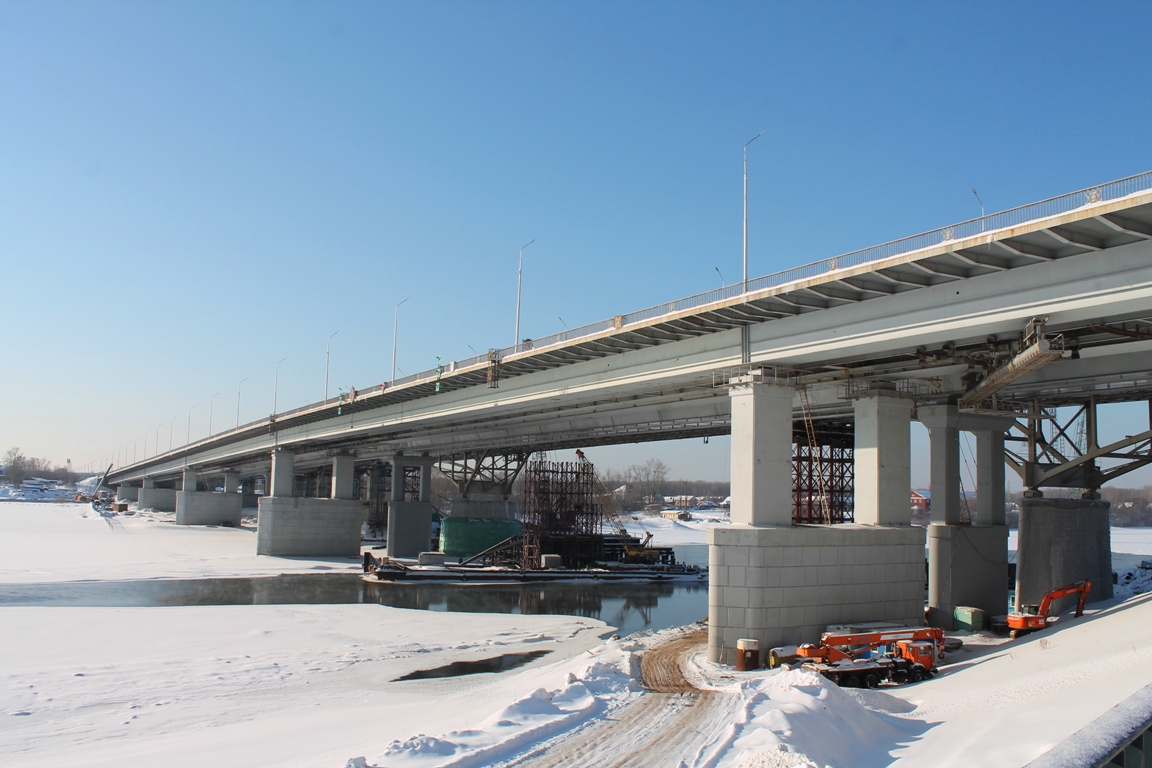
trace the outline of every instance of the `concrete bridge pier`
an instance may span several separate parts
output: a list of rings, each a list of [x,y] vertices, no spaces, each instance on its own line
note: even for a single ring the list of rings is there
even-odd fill
[[[392,458],[392,486],[388,509],[387,536],[387,556],[392,557],[416,557],[422,552],[428,551],[431,546],[432,505],[431,500],[431,475],[434,458],[427,456],[410,456],[398,454]],[[405,493],[406,470],[418,468],[418,479],[414,493]]]
[[[1022,604],[1038,604],[1049,590],[1087,578],[1092,581],[1089,601],[1110,599],[1113,593],[1109,513],[1111,503],[1098,499],[1047,499],[1034,490],[1032,496],[1021,500],[1017,548],[1017,574],[1015,604],[1017,611]],[[1076,601],[1072,597],[1053,605],[1053,611],[1061,611]]]
[[[732,525],[709,531],[709,660],[729,664],[735,661],[737,639],[758,639],[762,649],[816,641],[829,624],[876,621],[919,624],[923,597],[923,531],[910,525],[908,449],[910,404],[884,393],[872,393],[856,405],[864,423],[856,431],[856,481],[869,498],[856,494],[857,507],[865,509],[865,524],[795,526],[792,522],[792,417],[794,392],[791,387],[752,376],[735,377],[730,383],[732,414]]]
[[[142,485],[137,494],[137,504],[140,509],[154,509],[158,511],[171,512],[176,512],[177,492],[174,488],[157,488],[154,478],[143,478]]]
[[[137,501],[140,489],[142,488],[125,484],[117,487],[115,497],[116,501]]]
[[[197,473],[190,468],[183,472],[183,489],[175,494],[176,525],[224,525],[240,527],[242,518],[242,497],[237,492],[227,492],[228,476],[225,476],[225,492],[201,491],[197,490]],[[209,484],[212,488],[215,482]]]
[[[930,431],[931,522],[928,528],[929,556],[929,623],[952,630],[956,606],[978,607],[988,616],[1007,614],[1008,532],[1004,515],[1004,434],[1014,421],[1011,417],[960,413],[955,404],[919,407],[917,417]],[[973,432],[977,439],[977,483],[978,503],[967,522],[963,518],[961,504],[959,431]]]
[[[293,495],[295,472],[293,453],[277,448],[272,454],[269,489],[270,494],[259,499],[257,533],[257,554],[279,556],[332,556],[359,557],[364,508],[360,501],[352,498],[354,456],[341,453],[333,457],[332,498],[302,498]]]

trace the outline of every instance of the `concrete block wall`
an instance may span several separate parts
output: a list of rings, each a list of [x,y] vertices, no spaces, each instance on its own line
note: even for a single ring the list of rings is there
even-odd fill
[[[260,498],[258,512],[257,555],[293,556],[360,557],[361,532],[365,507],[361,501],[290,497],[285,496],[273,497],[269,496]]]
[[[176,512],[177,496],[177,491],[173,489],[159,488],[139,488],[137,502],[139,509],[154,509],[159,511]]]
[[[853,622],[888,621],[917,626],[923,624],[925,564],[925,529],[908,526],[867,526],[863,525],[755,527],[736,524],[710,530],[709,599],[709,660],[733,665],[737,640],[744,638],[758,639],[763,655],[772,647],[817,641],[827,625]]]
[[[237,493],[220,493],[201,491],[178,491],[176,495],[176,525],[218,525],[226,523],[236,526],[241,525],[242,509],[242,496]]]

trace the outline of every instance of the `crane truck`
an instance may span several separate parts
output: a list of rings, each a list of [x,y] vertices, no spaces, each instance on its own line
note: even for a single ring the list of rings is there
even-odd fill
[[[795,649],[794,658],[809,660],[802,663],[801,668],[818,673],[840,686],[848,688],[875,688],[883,682],[914,683],[926,679],[937,672],[937,661],[944,659],[945,635],[943,629],[930,627],[907,627],[868,632],[824,632],[819,643],[801,645]]]

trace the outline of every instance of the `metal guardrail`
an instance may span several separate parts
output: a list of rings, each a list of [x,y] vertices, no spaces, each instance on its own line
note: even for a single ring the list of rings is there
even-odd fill
[[[747,292],[772,288],[949,242],[1069,212],[1089,205],[1118,199],[1135,193],[1152,190],[1152,170],[1125,178],[996,213],[766,275],[748,281]],[[497,359],[587,337],[739,296],[746,292],[743,282],[727,286],[582,326],[496,350]],[[437,380],[442,376],[489,362],[489,354],[482,354],[413,374],[345,395],[276,414],[271,419],[277,421],[289,416],[410,384]],[[228,431],[240,431],[268,421],[262,419]]]

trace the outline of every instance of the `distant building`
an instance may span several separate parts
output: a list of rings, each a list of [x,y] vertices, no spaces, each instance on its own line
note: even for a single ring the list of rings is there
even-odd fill
[[[911,509],[925,511],[930,510],[930,491],[919,491],[913,490],[911,493]]]

